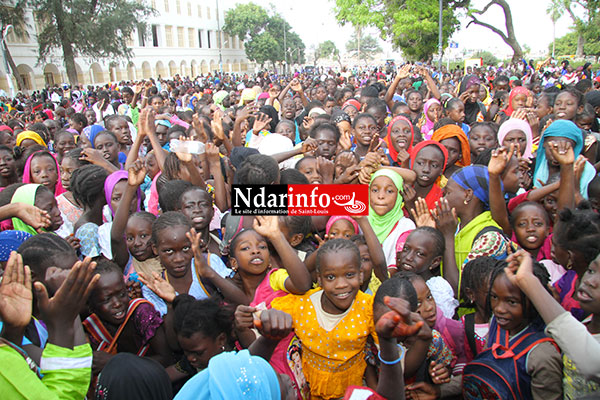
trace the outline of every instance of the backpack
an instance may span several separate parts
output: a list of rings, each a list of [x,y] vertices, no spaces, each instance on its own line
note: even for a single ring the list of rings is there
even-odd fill
[[[527,373],[526,366],[527,355],[529,351],[542,342],[551,342],[556,346],[553,340],[545,335],[543,331],[535,328],[532,324],[522,333],[510,340],[508,332],[500,328],[494,318],[491,323],[488,344],[492,344],[489,348],[480,353],[474,360],[465,366],[463,374],[463,398],[469,400],[473,399],[502,400],[533,399],[530,388],[531,376]]]

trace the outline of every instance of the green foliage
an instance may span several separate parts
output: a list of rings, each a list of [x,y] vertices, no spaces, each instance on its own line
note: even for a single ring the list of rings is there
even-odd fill
[[[358,39],[356,33],[351,36],[351,38],[346,44],[346,49],[350,56],[355,57],[359,57],[360,60],[368,61],[374,58],[375,55],[382,52],[382,50],[375,38],[369,35],[361,35],[359,44]]]
[[[12,25],[14,34],[19,37],[29,37],[28,32],[29,27],[26,22],[25,17],[26,0],[18,0],[13,2],[7,1],[3,1],[0,4],[0,29],[3,30],[7,25]]]
[[[287,55],[288,62],[304,62],[305,45],[297,34],[291,31],[291,26],[279,15],[270,16],[264,8],[254,3],[237,4],[235,8],[228,10],[225,14],[225,24],[222,30],[231,36],[237,36],[244,41],[246,54],[248,59],[263,65],[267,60],[274,63],[284,61]]]
[[[555,54],[560,55],[573,55],[576,53],[578,38],[578,33],[575,31],[556,39],[555,48]],[[600,40],[598,35],[586,34],[585,36],[585,41],[583,50],[585,55],[600,55]],[[552,44],[551,43],[549,47],[550,52],[552,48]]]
[[[327,59],[333,57],[339,58],[339,51],[336,46],[334,42],[328,39],[327,41],[320,43],[315,51],[315,63],[320,59]]]
[[[93,59],[108,58],[114,59],[129,58],[132,54],[131,49],[127,47],[127,42],[137,28],[146,30],[145,19],[154,13],[153,9],[135,0],[31,0],[29,4],[33,7],[36,17],[41,21],[42,31],[38,32],[39,54],[40,59],[45,59],[54,49],[62,47],[65,53],[65,47],[70,47],[75,56],[89,57]]]
[[[491,52],[487,51],[479,51],[473,55],[477,58],[482,58],[484,65],[497,65],[499,62],[498,58],[494,56]]]
[[[373,26],[378,28],[383,39],[389,38],[396,49],[400,48],[408,59],[425,59],[436,53],[438,45],[439,13],[438,1],[430,0],[426,1],[420,0],[336,0],[336,6],[334,10],[337,19],[341,24],[350,23],[357,27]],[[455,15],[456,11],[467,6],[468,0],[443,0],[443,28],[442,32],[443,46],[447,47],[448,39],[454,32],[460,23]]]

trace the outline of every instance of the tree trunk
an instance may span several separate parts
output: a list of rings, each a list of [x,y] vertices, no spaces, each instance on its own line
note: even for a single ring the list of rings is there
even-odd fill
[[[580,31],[578,34],[577,46],[576,51],[576,58],[582,58],[584,54],[584,44],[585,40],[583,35]]]
[[[72,87],[79,84],[77,72],[75,64],[73,49],[71,43],[64,43],[64,41],[62,45],[63,51],[64,62],[69,82]]]
[[[361,33],[361,29],[359,26],[357,29],[357,56],[359,64],[360,64],[360,49]]]
[[[7,46],[5,40],[3,44],[4,45],[6,50],[5,51],[6,60],[8,64],[17,83],[18,90],[26,90],[24,82],[22,78],[18,72],[17,67]]]
[[[69,81],[72,86],[79,84],[74,57],[73,44],[68,36],[68,32],[66,32],[63,7],[61,0],[55,0],[53,3],[53,13],[55,17],[59,38],[63,52],[64,63]]]

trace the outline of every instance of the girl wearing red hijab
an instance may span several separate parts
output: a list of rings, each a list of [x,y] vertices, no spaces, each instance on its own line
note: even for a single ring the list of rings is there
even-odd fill
[[[388,125],[387,134],[384,140],[388,148],[388,152],[392,166],[408,167],[408,163],[414,140],[414,129],[413,125],[408,118],[400,115],[393,118]]]
[[[507,120],[512,116],[513,112],[521,108],[526,107],[528,98],[530,94],[529,90],[522,86],[518,86],[513,88],[510,93],[507,107],[503,110],[497,115],[497,121],[500,125]]]
[[[430,210],[434,208],[437,201],[442,197],[443,193],[439,183],[441,177],[448,159],[448,153],[446,148],[437,141],[429,140],[418,143],[412,150],[410,160],[410,166],[416,175],[416,180],[414,186],[417,198],[424,198]]]

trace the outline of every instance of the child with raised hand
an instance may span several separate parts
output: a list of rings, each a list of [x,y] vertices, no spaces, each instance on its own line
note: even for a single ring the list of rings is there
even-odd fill
[[[547,325],[545,330],[548,335],[554,339],[561,349],[563,356],[563,395],[569,399],[582,398],[596,394],[600,389],[598,382],[600,378],[600,321],[598,317],[600,310],[598,306],[600,261],[598,257],[590,263],[587,269],[581,278],[577,292],[581,308],[592,315],[582,323],[578,321],[560,305],[539,281],[534,274],[532,258],[527,252],[522,250],[508,257],[509,265],[506,269],[505,273],[508,279],[515,285],[520,288],[532,303]]]
[[[121,269],[115,264],[107,260],[100,260],[95,272],[101,276],[88,301],[89,308],[92,314],[82,322],[94,351],[94,359],[93,370],[94,374],[99,374],[111,357],[119,352],[127,352],[155,358],[164,365],[169,365],[172,357],[167,343],[162,319],[151,303],[144,299],[138,298],[130,300]]]
[[[468,399],[480,398],[490,391],[498,393],[500,398],[525,398],[562,399],[562,362],[560,352],[552,340],[544,334],[544,323],[528,298],[514,282],[505,268],[498,267],[492,272],[488,300],[493,315],[485,350],[465,367],[463,375],[463,396]],[[536,263],[533,267],[533,272],[540,285],[546,287],[548,283],[548,274],[542,266]],[[494,371],[493,375],[487,375],[489,370]]]
[[[34,284],[38,307],[46,323],[49,332],[48,343],[42,354],[41,368],[15,343],[20,343],[25,329],[32,315],[32,282],[29,267],[24,266],[20,255],[13,252],[6,267],[0,287],[0,317],[5,324],[0,337],[0,386],[3,396],[10,398],[22,398],[26,393],[28,398],[58,399],[63,398],[84,398],[90,384],[91,360],[92,351],[85,338],[78,315],[99,277],[93,273],[95,265],[89,258],[82,262],[76,263],[53,297],[49,298],[47,289],[40,281]]]
[[[154,221],[152,228],[152,240],[154,252],[158,254],[159,259],[164,270],[162,274],[154,272],[151,276],[139,274],[140,281],[145,285],[142,289],[143,296],[152,303],[162,316],[167,313],[168,309],[176,295],[180,293],[186,293],[198,299],[210,298],[218,289],[228,302],[235,304],[246,303],[246,298],[241,290],[223,277],[229,275],[229,270],[219,265],[209,265],[203,253],[205,246],[201,241],[200,236],[191,226],[189,219],[179,212],[166,212]],[[217,272],[214,268],[220,268]]]
[[[344,239],[336,239],[328,241],[319,248],[316,259],[319,288],[310,291],[303,295],[289,295],[272,300],[272,307],[286,312],[292,316],[295,332],[303,346],[303,371],[310,386],[312,396],[323,398],[338,398],[343,396],[347,387],[351,385],[361,385],[366,366],[363,353],[369,335],[374,332],[372,298],[359,290],[362,280],[359,251],[353,243]]]

